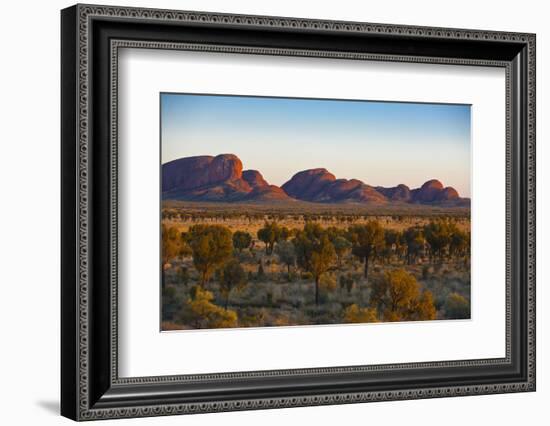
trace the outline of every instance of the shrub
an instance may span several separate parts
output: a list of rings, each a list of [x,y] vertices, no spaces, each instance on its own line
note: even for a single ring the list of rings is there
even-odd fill
[[[425,290],[421,292],[420,286],[414,276],[402,269],[391,271],[387,271],[381,279],[375,281],[373,285],[370,300],[371,305],[376,307],[380,310],[385,321],[424,320],[435,319],[436,312],[431,291]]]
[[[258,281],[262,281],[266,279],[262,261],[261,262],[261,258],[258,263],[259,263],[258,269],[257,273],[256,278]]]
[[[355,281],[353,277],[353,274],[349,273],[348,273],[344,275],[341,275],[339,279],[340,287],[342,289],[346,289],[349,295],[355,284]]]
[[[337,287],[337,283],[336,278],[329,274],[326,274],[321,277],[320,282],[320,288],[324,290],[331,291],[335,290]]]
[[[248,232],[240,231],[236,231],[233,235],[232,240],[234,248],[240,253],[241,253],[243,249],[245,249],[249,248],[252,242],[252,237]]]
[[[345,309],[343,315],[343,321],[347,323],[363,323],[378,322],[376,309],[372,308],[361,308],[356,304],[352,304]]]
[[[182,319],[187,323],[191,325],[195,328],[228,328],[237,326],[238,317],[235,311],[224,309],[212,303],[214,297],[211,291],[203,290],[200,286],[195,286],[192,293],[192,297],[188,299],[182,313]]]
[[[422,268],[422,278],[425,280],[429,278],[431,274],[435,273],[434,272],[434,268],[428,265],[423,265]]]
[[[445,309],[446,315],[448,319],[466,319],[470,318],[470,302],[466,298],[455,292],[452,292],[447,298],[445,304]]]
[[[302,272],[300,275],[301,279],[306,280],[311,280],[313,278],[313,274],[310,272],[309,272],[305,271],[307,272]]]
[[[187,267],[183,267],[183,266],[177,269],[177,277],[180,283],[187,285],[189,281],[190,277],[189,272]]]
[[[291,267],[295,265],[296,261],[296,255],[295,251],[294,246],[291,242],[285,241],[280,241],[275,248],[275,251],[278,257],[280,262],[287,266],[287,277],[290,282],[291,279],[290,277],[291,273]]]

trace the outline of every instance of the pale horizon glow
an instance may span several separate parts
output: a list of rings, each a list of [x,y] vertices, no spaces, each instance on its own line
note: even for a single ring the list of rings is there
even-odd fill
[[[161,93],[161,151],[163,164],[178,158],[203,155],[235,154],[242,160],[244,170],[258,170],[270,184],[281,186],[295,174],[305,169],[324,168],[339,178],[358,179],[372,186],[392,187],[402,183],[416,189],[429,179],[438,179],[446,186],[454,187],[463,198],[471,196],[471,105],[309,99]]]

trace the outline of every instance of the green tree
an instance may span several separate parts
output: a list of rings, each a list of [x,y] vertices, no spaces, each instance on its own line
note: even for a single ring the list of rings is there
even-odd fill
[[[305,225],[303,230],[298,232],[293,242],[296,252],[297,264],[306,271],[311,273],[315,281],[315,303],[319,306],[319,289],[320,279],[323,274],[329,270],[336,256],[334,248],[327,235],[319,224],[308,222]]]
[[[286,241],[291,237],[292,233],[292,231],[288,228],[284,226],[282,227],[280,227],[279,234],[277,240],[277,242]]]
[[[414,276],[402,269],[387,271],[381,279],[377,280],[373,283],[370,299],[371,306],[376,307],[382,314],[384,321],[397,321],[428,320],[435,319],[436,311],[431,292],[426,290],[422,291],[419,284]]]
[[[251,236],[248,232],[242,231],[236,231],[233,235],[233,245],[236,250],[241,254],[242,250],[246,249],[250,247],[252,242],[252,234]]]
[[[287,266],[287,271],[288,279],[290,282],[291,276],[291,267],[295,265],[296,261],[296,255],[294,246],[291,242],[287,241],[280,241],[275,247],[275,252],[279,258],[280,262]]]
[[[181,234],[176,227],[169,227],[162,223],[161,230],[161,257],[162,261],[161,270],[162,288],[165,288],[165,266],[181,255],[185,255],[189,252],[189,248],[186,243]]]
[[[402,233],[396,230],[389,229],[384,230],[385,258],[389,261],[391,261],[393,255],[399,255],[401,252],[401,247],[403,238]]]
[[[263,228],[259,229],[257,233],[258,239],[265,243],[265,248],[266,254],[272,254],[273,250],[275,244],[279,239],[281,235],[281,229],[278,224],[274,221],[270,222],[266,221]]]
[[[163,265],[169,263],[173,259],[187,253],[187,248],[185,242],[181,234],[176,227],[169,227],[162,223],[161,230],[161,245],[162,259]]]
[[[457,257],[466,257],[469,255],[470,247],[470,234],[466,232],[462,231],[458,229],[454,229],[451,238],[449,250],[451,255]]]
[[[403,234],[403,238],[405,242],[406,246],[406,252],[407,264],[411,265],[410,264],[416,261],[416,259],[422,252],[424,248],[424,243],[425,241],[423,232],[421,228],[415,227],[409,227]]]
[[[371,220],[363,225],[353,225],[348,230],[349,239],[352,244],[352,254],[359,258],[364,264],[364,276],[367,281],[368,279],[368,274],[369,260],[373,258],[384,246],[384,229],[377,220]]]
[[[456,226],[445,220],[437,220],[439,221],[431,222],[424,226],[424,232],[425,238],[429,245],[432,256],[440,261],[443,260],[451,242],[452,233]]]
[[[225,264],[224,268],[222,270],[220,281],[220,291],[224,298],[224,307],[227,311],[228,302],[231,291],[239,291],[245,287],[247,283],[247,274],[238,261],[234,259]]]
[[[347,252],[351,249],[352,243],[342,236],[337,236],[331,240],[334,247],[337,258],[338,269],[342,269],[342,261]]]
[[[311,273],[313,274],[315,281],[315,302],[317,306],[319,303],[319,285],[322,275],[329,270],[336,255],[335,252],[334,247],[326,235],[324,234],[318,244],[315,244],[314,249],[311,255],[310,263],[311,267]]]
[[[194,266],[200,274],[200,286],[204,287],[215,269],[221,266],[231,257],[233,248],[231,231],[223,225],[201,225],[192,225],[185,234],[185,238],[191,248]]]

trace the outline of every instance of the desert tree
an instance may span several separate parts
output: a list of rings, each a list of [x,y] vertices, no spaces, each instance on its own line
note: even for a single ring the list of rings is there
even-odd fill
[[[224,264],[232,256],[233,247],[231,231],[224,226],[218,225],[192,225],[184,236],[186,240],[191,248],[193,259],[193,263],[200,275],[200,286],[204,287],[212,274],[216,269]]]
[[[337,258],[337,263],[338,269],[342,269],[342,261],[344,257],[348,252],[352,246],[351,242],[344,237],[339,235],[330,240],[334,247]]]
[[[231,291],[239,291],[245,287],[247,283],[247,274],[243,268],[237,260],[233,259],[225,264],[222,270],[220,280],[220,292],[224,298],[224,308],[227,309],[229,298]]]
[[[315,304],[319,306],[319,287],[321,276],[330,269],[336,256],[334,247],[330,241],[327,234],[319,224],[308,222],[305,225],[303,230],[299,231],[293,241],[296,252],[296,257],[298,265],[306,271],[312,274],[315,282]]]
[[[288,227],[284,226],[283,226],[279,228],[279,232],[277,240],[277,242],[286,241],[292,236],[292,232]]]
[[[470,234],[455,227],[453,230],[451,237],[449,249],[451,255],[458,258],[463,257],[467,258],[469,254],[470,250]]]
[[[310,266],[311,264],[311,273],[313,274],[315,281],[315,301],[316,305],[319,305],[319,285],[322,275],[329,270],[335,257],[335,252],[334,247],[326,235],[323,235],[318,244],[315,244],[314,249],[311,255]]]
[[[233,235],[233,245],[236,250],[241,254],[242,250],[246,249],[250,247],[252,242],[252,234],[251,236],[248,232],[242,231],[236,231]]]
[[[265,250],[268,255],[272,253],[275,244],[280,238],[281,229],[277,222],[273,221],[272,222],[266,221],[263,228],[259,229],[257,233],[258,239],[265,243]]]
[[[453,227],[456,228],[455,224],[451,225],[447,220],[436,220],[438,221],[433,221],[424,226],[424,232],[425,238],[430,247],[430,252],[433,257],[441,262],[447,252],[451,242]]]
[[[425,239],[424,238],[424,234],[421,228],[417,227],[411,227],[406,229],[403,233],[403,237],[406,247],[406,254],[407,264],[411,265],[410,264],[416,261],[416,259],[422,252],[424,248]]]
[[[279,258],[280,262],[287,266],[287,273],[289,282],[291,278],[291,267],[295,265],[296,261],[296,254],[294,244],[289,241],[280,241],[275,247],[275,252]]]
[[[402,233],[396,230],[390,229],[384,229],[384,241],[385,247],[384,252],[385,256],[384,256],[386,260],[391,262],[393,254],[399,256],[401,252],[402,239]]]
[[[185,241],[182,237],[182,233],[178,231],[177,227],[170,227],[162,223],[161,230],[162,259],[163,265],[169,263],[171,260],[187,253],[187,249]]]
[[[185,255],[189,253],[189,247],[185,241],[180,231],[175,227],[169,227],[162,223],[161,230],[161,259],[162,263],[161,268],[162,289],[165,287],[165,267],[177,257]]]
[[[360,259],[364,264],[364,274],[365,280],[368,280],[368,272],[369,262],[384,246],[384,229],[377,220],[369,220],[365,225],[354,225],[348,228],[348,235],[352,245],[352,254]]]
[[[422,291],[419,284],[414,276],[402,269],[384,272],[384,276],[373,282],[370,298],[370,304],[381,312],[382,316],[385,321],[429,320],[435,319],[436,311],[433,301],[432,293],[426,289]]]

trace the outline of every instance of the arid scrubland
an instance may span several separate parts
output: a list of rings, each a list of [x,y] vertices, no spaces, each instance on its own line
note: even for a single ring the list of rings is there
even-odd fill
[[[208,203],[164,201],[162,211],[162,330],[306,325],[446,319],[465,319],[470,317],[470,225],[469,208],[444,208],[404,205],[400,208],[385,209],[346,204],[336,206],[307,203],[265,204]]]

